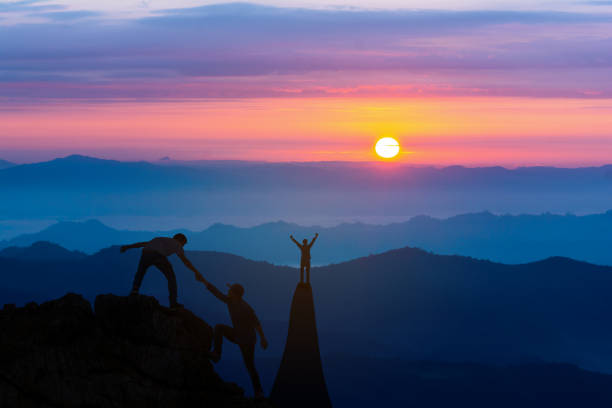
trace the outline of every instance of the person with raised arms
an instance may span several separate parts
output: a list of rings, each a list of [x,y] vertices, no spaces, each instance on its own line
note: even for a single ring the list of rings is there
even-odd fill
[[[314,244],[320,234],[316,233],[314,237],[309,244],[307,239],[303,239],[302,244],[301,244],[290,234],[290,239],[296,244],[301,251],[300,268],[300,283],[304,283],[304,270],[306,270],[306,283],[310,283],[310,275],[311,257],[310,250]]]

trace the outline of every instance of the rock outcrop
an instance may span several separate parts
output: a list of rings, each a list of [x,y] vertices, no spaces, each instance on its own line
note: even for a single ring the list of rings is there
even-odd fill
[[[254,402],[244,398],[242,388],[225,382],[215,372],[206,355],[212,339],[212,331],[209,325],[187,310],[172,311],[160,305],[155,298],[146,296],[122,297],[102,294],[95,299],[95,312],[89,302],[79,295],[68,294],[60,299],[38,305],[31,303],[19,309],[7,304],[0,313],[0,407],[207,407],[254,407]]]
[[[274,404],[282,408],[331,408],[331,402],[329,397],[322,366],[319,347],[312,289],[311,285],[306,283],[299,283],[296,288],[291,306],[289,327],[287,340],[282,360],[270,397]]]

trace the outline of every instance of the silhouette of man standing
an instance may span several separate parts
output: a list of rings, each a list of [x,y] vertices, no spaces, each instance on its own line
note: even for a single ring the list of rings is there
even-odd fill
[[[214,328],[214,348],[210,355],[212,361],[216,363],[221,359],[223,337],[236,344],[240,347],[244,362],[250,376],[256,398],[263,398],[264,394],[254,362],[254,355],[258,332],[261,340],[261,346],[264,350],[268,347],[268,343],[259,320],[251,307],[247,302],[243,300],[244,288],[239,284],[228,284],[229,289],[227,295],[218,290],[216,287],[206,280],[198,273],[195,278],[204,283],[209,291],[220,300],[227,304],[228,310],[234,327],[218,324]]]
[[[151,266],[156,266],[164,275],[168,281],[169,299],[170,307],[173,309],[182,308],[181,304],[177,303],[177,288],[176,277],[172,267],[167,257],[175,253],[182,260],[184,264],[198,276],[199,272],[185,256],[183,248],[187,241],[185,234],[178,233],[173,238],[165,237],[158,237],[146,242],[141,242],[129,245],[125,245],[120,248],[121,253],[134,248],[143,248],[142,254],[139,263],[138,269],[133,282],[133,286],[130,295],[138,294],[142,281],[147,270]]]
[[[316,233],[310,244],[309,244],[307,239],[303,239],[302,245],[296,240],[294,239],[293,235],[290,235],[290,239],[299,247],[301,251],[300,270],[300,283],[304,283],[304,269],[306,269],[307,283],[310,283],[310,264],[311,259],[310,250],[313,245],[318,237],[319,233]]]

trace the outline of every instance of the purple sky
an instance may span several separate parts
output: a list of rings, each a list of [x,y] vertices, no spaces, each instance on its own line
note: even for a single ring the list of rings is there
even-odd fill
[[[60,130],[50,127],[47,138],[35,127],[44,107],[63,103],[64,112],[50,107],[46,112],[70,121],[72,111],[88,106],[165,103],[188,100],[211,104],[229,100],[334,98],[353,101],[388,100],[389,106],[427,99],[444,99],[441,120],[448,123],[446,136],[462,136],[460,122],[449,120],[449,98],[461,106],[474,97],[495,106],[497,99],[517,98],[515,118],[527,118],[535,103],[542,110],[542,100],[551,100],[547,122],[556,115],[571,116],[573,144],[588,136],[591,150],[593,138],[604,141],[596,149],[610,149],[609,124],[601,114],[612,112],[612,1],[524,2],[439,1],[431,3],[355,2],[352,7],[339,7],[332,2],[288,3],[298,7],[236,3],[209,5],[195,1],[108,2],[0,1],[0,119],[11,124],[10,130],[0,128],[0,150],[35,151],[42,140],[48,150],[78,153],[53,144]],[[549,122],[526,123],[519,137],[542,135]],[[568,102],[566,110],[558,100],[585,100],[594,102],[578,107]],[[98,146],[105,137],[97,133],[86,146]],[[112,140],[128,136],[116,130],[108,135]],[[227,138],[247,137],[238,129]],[[585,109],[598,113],[595,118],[583,115]],[[304,120],[319,121],[323,112]],[[436,120],[430,111],[421,120]],[[261,124],[261,133],[274,126]],[[128,131],[138,128],[134,123],[125,126]],[[472,120],[477,120],[477,109],[472,110]],[[403,130],[396,137],[410,136]],[[572,162],[585,161],[585,154]],[[104,144],[111,151],[118,146]],[[306,101],[303,116],[309,112]],[[233,115],[240,121],[240,110]],[[275,116],[267,110],[271,122]]]

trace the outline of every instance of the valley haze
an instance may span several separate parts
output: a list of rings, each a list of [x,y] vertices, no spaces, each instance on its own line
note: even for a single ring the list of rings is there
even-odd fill
[[[45,162],[11,166],[0,170],[0,187],[8,199],[0,200],[0,210],[3,220],[36,219],[80,219],[121,217],[126,228],[134,229],[127,220],[141,217],[182,219],[187,220],[205,216],[209,224],[228,218],[259,220],[247,222],[251,226],[266,220],[289,220],[304,224],[303,219],[308,219],[310,225],[323,223],[316,220],[366,220],[371,216],[395,221],[418,215],[445,217],[467,213],[489,211],[495,214],[512,214],[569,213],[582,214],[603,213],[609,209],[612,192],[612,165],[579,168],[527,167],[511,169],[496,167],[471,168],[456,166],[440,168],[411,166],[398,163],[376,163],[308,162],[304,163],[212,162],[157,164],[145,162],[124,162],[80,156],[70,156]],[[193,226],[178,222],[169,228],[199,229],[207,225]],[[153,224],[148,230],[158,230]]]

